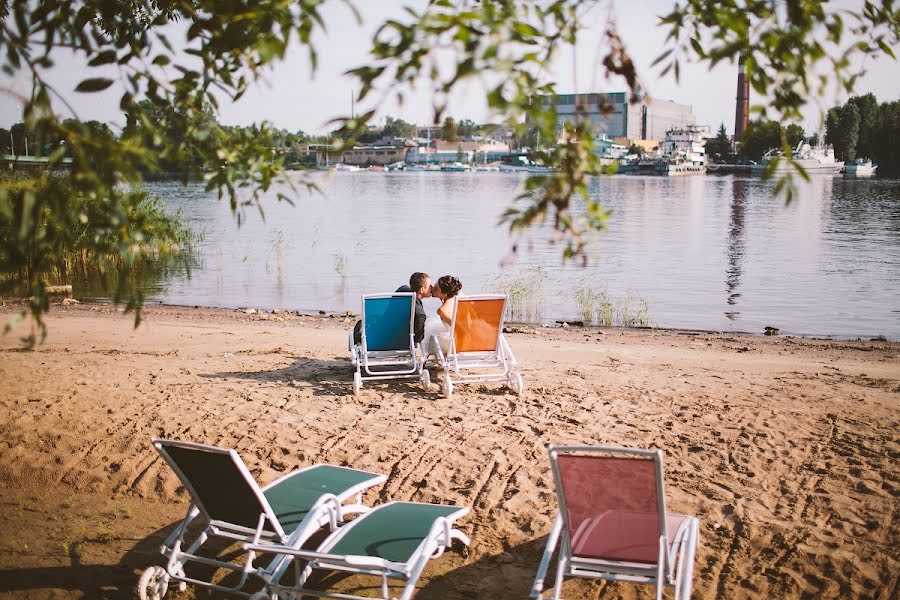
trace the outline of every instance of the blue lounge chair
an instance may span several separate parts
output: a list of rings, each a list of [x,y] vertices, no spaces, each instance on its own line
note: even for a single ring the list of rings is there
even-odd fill
[[[353,393],[358,394],[364,382],[369,381],[401,379],[419,379],[427,390],[430,383],[430,376],[420,357],[420,350],[414,339],[415,294],[410,292],[397,292],[388,294],[368,294],[362,296],[361,340],[356,344],[351,331],[349,342],[352,363],[355,368],[353,383]]]

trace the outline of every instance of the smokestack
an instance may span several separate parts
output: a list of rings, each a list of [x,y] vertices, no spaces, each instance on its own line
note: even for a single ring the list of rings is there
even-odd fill
[[[746,76],[746,72],[745,59],[743,53],[739,56],[738,69],[737,87],[736,104],[734,138],[735,143],[739,143],[744,132],[747,128],[749,123],[749,83]]]

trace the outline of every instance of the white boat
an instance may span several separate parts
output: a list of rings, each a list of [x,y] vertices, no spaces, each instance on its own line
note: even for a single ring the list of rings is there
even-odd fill
[[[501,164],[499,167],[499,171],[504,172],[538,173],[550,173],[554,170],[546,166],[536,165],[513,165]]]
[[[515,172],[538,173],[548,173],[553,172],[552,168],[538,164],[524,156],[516,157],[516,162],[510,163],[500,163],[498,167],[500,172]]]
[[[878,167],[869,160],[857,159],[856,161],[845,164],[845,176],[854,177],[870,177],[874,175]]]
[[[799,165],[809,174],[823,174],[832,175],[840,173],[844,168],[844,162],[835,160],[833,146],[812,146],[802,139],[792,153],[793,161]],[[782,174],[796,171],[795,167],[776,149],[771,149],[763,156],[760,163],[751,165],[751,174],[762,174],[776,157],[780,160],[772,173],[776,174]]]
[[[420,172],[427,171],[440,171],[441,169],[440,165],[427,163],[420,163],[416,164],[406,164],[403,168],[404,171]]]
[[[706,140],[712,136],[708,126],[689,125],[684,127],[675,127],[667,131],[659,149],[660,159],[655,166],[655,173],[662,175],[685,175],[702,174],[706,172],[706,161],[705,146]]]
[[[467,164],[462,163],[457,161],[452,163],[442,165],[440,168],[441,171],[462,172],[467,172],[472,170],[472,166]]]
[[[694,175],[706,173],[707,169],[706,164],[699,164],[681,159],[673,160],[661,160],[655,164],[655,173],[659,175],[673,176],[684,175]]]
[[[330,167],[336,171],[349,172],[353,172],[362,171],[361,167],[354,165],[350,165],[342,163],[336,163]]]

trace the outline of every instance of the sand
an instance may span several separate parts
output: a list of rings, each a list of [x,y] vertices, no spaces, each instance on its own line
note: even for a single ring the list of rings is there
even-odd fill
[[[694,578],[694,598],[897,598],[900,593],[900,344],[881,341],[830,341],[697,332],[527,328],[507,336],[520,362],[527,389],[519,398],[499,384],[460,385],[450,400],[412,383],[378,383],[353,396],[345,336],[353,320],[163,307],[147,308],[141,327],[111,306],[53,306],[48,341],[33,351],[23,350],[15,334],[0,337],[0,598],[132,598],[140,570],[161,561],[157,546],[186,510],[187,496],[148,442],[155,435],[234,447],[261,483],[316,461],[349,465],[389,475],[385,485],[365,498],[370,503],[398,500],[456,503],[473,509],[459,524],[473,541],[466,554],[457,549],[428,564],[417,599],[526,598],[557,507],[546,450],[549,443],[609,444],[664,448],[668,509],[700,517],[701,541]],[[564,584],[564,598],[651,598],[649,587],[572,580]],[[338,588],[359,590],[372,580],[347,579]],[[176,598],[219,597],[190,588]],[[4,321],[13,308],[8,301],[0,309]]]

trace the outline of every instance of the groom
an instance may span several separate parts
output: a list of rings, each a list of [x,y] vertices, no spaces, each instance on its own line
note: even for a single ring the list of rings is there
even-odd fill
[[[414,320],[414,342],[417,344],[423,340],[425,327],[426,315],[422,302],[422,298],[431,297],[432,293],[431,278],[427,273],[421,272],[415,272],[410,276],[409,285],[402,285],[395,292],[415,292],[416,302]]]
[[[395,292],[415,292],[414,337],[414,343],[419,344],[424,338],[426,315],[422,302],[422,298],[431,297],[432,293],[431,278],[427,273],[421,272],[415,272],[410,277],[408,285],[402,285]],[[361,343],[361,333],[362,321],[357,321],[354,328],[353,339],[356,344]]]

